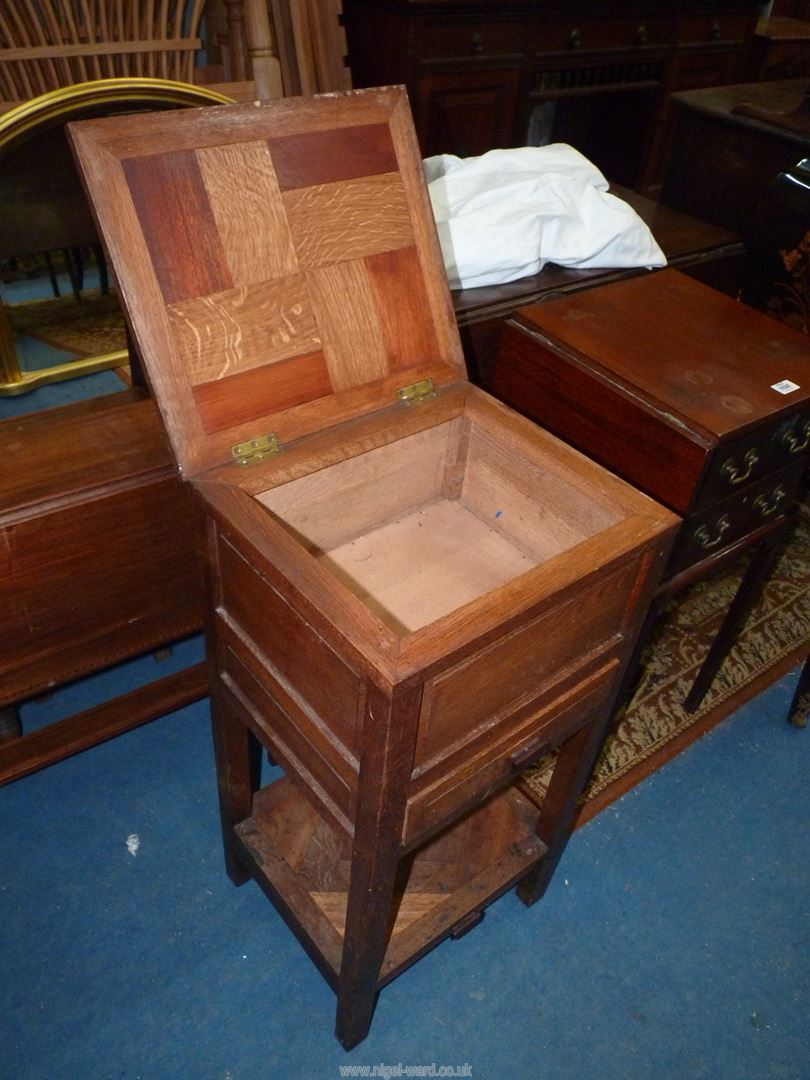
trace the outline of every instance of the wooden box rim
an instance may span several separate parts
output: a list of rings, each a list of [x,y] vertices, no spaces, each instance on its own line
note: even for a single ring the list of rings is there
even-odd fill
[[[432,665],[446,666],[450,652],[460,657],[497,639],[579,589],[594,570],[635,557],[640,546],[656,545],[659,552],[669,548],[681,520],[659,503],[473,385],[464,383],[446,388],[427,404],[406,411],[396,406],[314,435],[255,469],[240,469],[231,463],[190,481],[227,540],[229,534],[251,549],[251,564],[282,593],[310,606],[327,639],[337,633],[342,651],[349,647],[359,667],[391,684],[406,685],[411,677],[422,678]],[[488,593],[405,635],[395,633],[337,578],[310,556],[298,540],[254,496],[258,493],[310,474],[312,458],[336,462],[402,438],[465,411],[485,422],[503,426],[513,444],[541,448],[545,460],[575,476],[581,485],[592,488],[623,512],[619,520]]]

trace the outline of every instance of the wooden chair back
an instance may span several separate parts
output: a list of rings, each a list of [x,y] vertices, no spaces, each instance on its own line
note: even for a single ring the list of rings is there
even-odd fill
[[[65,86],[100,79],[137,76],[191,82],[195,51],[202,45],[197,35],[205,0],[151,0],[147,3],[137,3],[132,0],[24,0],[4,0],[0,7],[0,100],[8,102],[23,101]]]

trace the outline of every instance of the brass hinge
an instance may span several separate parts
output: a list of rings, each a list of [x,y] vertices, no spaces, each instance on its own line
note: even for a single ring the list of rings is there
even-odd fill
[[[280,447],[275,434],[269,433],[241,443],[233,445],[231,449],[232,456],[236,463],[243,466],[256,464],[267,458],[280,452]]]
[[[410,406],[418,404],[437,396],[432,379],[426,379],[398,389],[397,394],[398,398],[402,404]]]

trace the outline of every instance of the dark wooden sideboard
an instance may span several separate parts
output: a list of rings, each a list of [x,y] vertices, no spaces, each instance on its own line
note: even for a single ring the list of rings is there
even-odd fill
[[[576,146],[614,181],[642,190],[651,190],[660,181],[669,130],[668,97],[672,92],[735,82],[743,77],[760,6],[747,0],[621,0],[608,6],[591,0],[501,0],[344,0],[344,20],[355,87],[400,83],[407,85],[423,155],[450,153],[469,157],[497,147],[564,141]]]

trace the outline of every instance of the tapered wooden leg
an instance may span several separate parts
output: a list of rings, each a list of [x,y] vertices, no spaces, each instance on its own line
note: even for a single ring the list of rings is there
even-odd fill
[[[737,590],[698,674],[684,702],[684,710],[691,713],[699,707],[710,687],[719,669],[733,645],[745,618],[757,600],[775,562],[784,530],[775,533],[754,550]]]
[[[669,593],[662,592],[652,597],[629,660],[626,665],[616,696],[614,707],[607,731],[612,733],[619,725],[622,715],[622,706],[629,702],[635,694],[641,681],[644,669],[640,659],[663,608],[669,600]]]
[[[803,728],[807,726],[810,709],[810,655],[805,660],[791,704],[789,712],[789,719],[794,726]]]
[[[560,747],[546,796],[543,802],[536,829],[537,834],[547,846],[547,852],[540,863],[518,883],[517,894],[528,907],[542,897],[552,877],[571,834],[579,799],[591,774],[610,723],[609,715],[605,722],[595,721],[582,727]]]
[[[406,784],[412,767],[419,693],[403,694],[390,699],[375,689],[369,695],[365,724],[367,741],[361,760],[358,789],[362,794],[356,817],[343,953],[338,988],[336,1037],[347,1050],[356,1045],[368,1034],[376,1000],[378,980],[393,921],[392,904],[399,860],[399,844],[404,816]]]
[[[349,893],[343,957],[338,992],[336,1020],[336,1036],[347,1051],[366,1038],[371,1022],[377,995],[377,983],[391,928],[393,895],[398,863],[394,836],[380,837],[376,858],[368,855],[358,856],[354,859]]]
[[[0,744],[16,740],[22,733],[22,728],[18,706],[14,705],[9,705],[0,708]]]
[[[261,761],[260,747],[256,739],[216,688],[212,688],[211,699],[212,727],[215,755],[220,813],[226,871],[235,885],[242,885],[250,876],[243,863],[240,846],[234,834],[234,826],[251,815],[253,796],[259,786]]]

